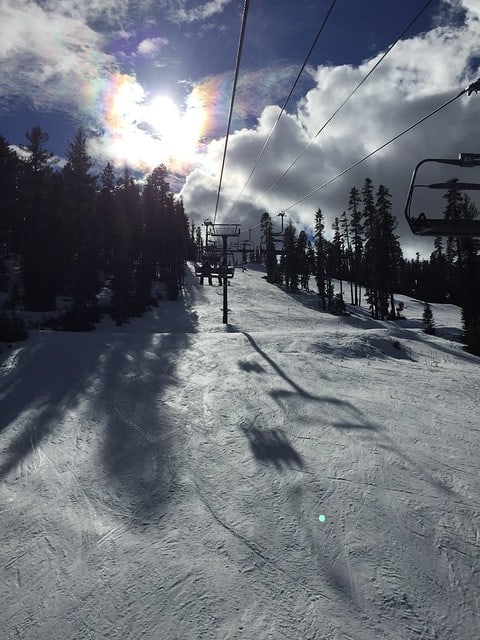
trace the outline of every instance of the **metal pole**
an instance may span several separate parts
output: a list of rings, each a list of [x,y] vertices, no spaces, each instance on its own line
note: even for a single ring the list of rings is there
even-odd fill
[[[228,238],[236,236],[238,237],[240,224],[221,224],[215,225],[215,223],[210,223],[214,229],[209,236],[222,237],[223,243],[223,252],[222,263],[219,268],[219,276],[223,283],[223,323],[228,325],[228,306],[227,291],[229,275],[229,270],[227,264],[227,250]]]
[[[222,264],[220,267],[220,271],[223,278],[223,323],[228,325],[228,311],[227,288],[228,283],[227,260],[227,245],[228,237],[223,235],[223,257]]]
[[[205,234],[205,251],[208,252],[208,227],[211,223],[210,220],[205,220],[204,223],[206,229]]]

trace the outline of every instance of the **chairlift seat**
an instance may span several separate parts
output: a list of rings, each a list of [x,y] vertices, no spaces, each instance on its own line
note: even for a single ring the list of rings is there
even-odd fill
[[[211,266],[210,274],[212,278],[226,277],[230,279],[234,277],[235,267],[230,265],[226,267],[219,265]],[[203,273],[203,267],[202,263],[196,262],[194,266],[195,268],[195,277],[202,277]]]
[[[467,220],[463,219],[455,220],[450,220],[428,216],[424,211],[415,218],[411,212],[413,196],[416,189],[421,188],[448,191],[451,187],[451,181],[443,182],[435,182],[428,184],[420,184],[416,182],[417,174],[420,167],[427,163],[436,163],[454,165],[464,168],[474,168],[480,166],[480,154],[469,154],[461,153],[458,159],[430,158],[420,161],[415,168],[412,177],[405,207],[405,216],[411,230],[415,235],[423,236],[472,237],[480,237],[480,220]],[[457,181],[454,186],[460,191],[480,191],[480,183],[472,182],[463,182]]]
[[[480,237],[480,220],[462,220],[454,221],[443,219],[431,218],[427,218],[425,214],[421,213],[417,218],[411,218],[409,223],[413,233],[420,236],[430,236],[435,237],[439,236],[456,237]]]

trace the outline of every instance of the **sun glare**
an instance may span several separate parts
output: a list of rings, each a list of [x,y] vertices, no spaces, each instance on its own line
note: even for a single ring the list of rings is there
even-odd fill
[[[97,141],[97,146],[104,145],[104,156],[118,166],[126,163],[132,167],[144,170],[151,170],[160,163],[164,163],[173,171],[186,171],[190,169],[195,160],[208,123],[207,109],[202,101],[196,98],[194,91],[190,95],[183,109],[179,108],[173,99],[167,95],[155,95],[149,98],[137,81],[129,76],[118,74],[113,80],[105,97],[103,115],[106,133],[103,142]]]
[[[158,140],[163,155],[171,161],[184,163],[192,160],[203,131],[204,118],[203,111],[199,106],[188,103],[182,113],[173,100],[167,96],[155,96],[145,108],[145,121],[149,124]]]
[[[179,110],[173,100],[165,96],[157,96],[152,99],[150,104],[147,108],[147,118],[149,122],[161,136],[168,137],[176,134],[181,125],[181,118]]]

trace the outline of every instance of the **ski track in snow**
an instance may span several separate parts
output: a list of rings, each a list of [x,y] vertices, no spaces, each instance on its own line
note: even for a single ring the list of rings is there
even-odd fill
[[[318,311],[315,294],[293,295],[266,283],[259,268],[237,272],[229,290],[229,326],[223,326],[221,288],[200,285],[189,270],[182,301],[166,303],[120,329],[106,318],[92,334],[39,332],[0,356],[0,487],[2,534],[0,636],[6,640],[114,639],[185,640],[207,639],[372,640],[478,640],[480,577],[478,414],[480,383],[480,359],[466,354],[452,338],[460,333],[460,310],[450,305],[432,305],[439,336],[427,336],[421,332],[422,304],[404,296],[406,320],[390,323],[370,320],[367,310],[350,308],[351,315],[339,318]]]

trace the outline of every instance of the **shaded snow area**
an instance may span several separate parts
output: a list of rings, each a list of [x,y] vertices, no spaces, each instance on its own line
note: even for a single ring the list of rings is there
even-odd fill
[[[316,294],[292,295],[265,282],[261,269],[238,270],[229,288],[229,327],[222,324],[222,287],[201,286],[189,270],[183,298],[177,302],[160,301],[158,308],[120,328],[105,318],[94,333],[36,332],[0,355],[1,639],[56,640],[109,638],[116,640],[278,640],[478,640],[480,636],[479,435],[480,359],[462,351],[460,311],[451,305],[432,305],[438,334],[429,337],[421,331],[422,304],[405,296],[405,319],[394,323],[372,321],[366,309],[349,307],[350,315],[341,317],[319,312]]]

